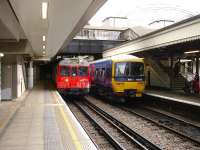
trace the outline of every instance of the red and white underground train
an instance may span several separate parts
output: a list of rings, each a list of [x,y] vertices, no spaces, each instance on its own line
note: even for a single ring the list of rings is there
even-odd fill
[[[63,59],[58,63],[54,72],[56,86],[57,90],[63,94],[70,95],[84,95],[89,93],[90,87],[90,71],[89,64],[85,62],[80,63],[79,61],[71,59]]]

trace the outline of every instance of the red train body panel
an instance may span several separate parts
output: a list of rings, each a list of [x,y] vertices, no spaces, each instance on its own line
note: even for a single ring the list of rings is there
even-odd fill
[[[55,75],[56,88],[62,93],[67,94],[71,94],[80,95],[89,93],[91,79],[90,78],[90,68],[88,64],[68,64],[63,60],[57,65],[56,70],[56,77]]]

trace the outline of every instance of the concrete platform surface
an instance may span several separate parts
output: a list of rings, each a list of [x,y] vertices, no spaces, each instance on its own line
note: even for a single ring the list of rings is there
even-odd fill
[[[195,106],[200,107],[200,99],[199,95],[193,95],[191,94],[189,95],[183,92],[179,92],[167,90],[165,90],[159,89],[161,90],[155,89],[148,89],[144,91],[144,94],[151,96],[157,97],[168,100],[175,101],[181,103],[187,104]]]
[[[68,107],[58,93],[54,90],[50,84],[44,82],[40,82],[28,94],[24,95],[23,100],[14,101],[8,102],[2,102],[0,106],[0,129],[2,129],[2,132],[0,132],[0,150],[57,150],[90,149],[96,149],[96,147],[74,116]],[[7,116],[11,116],[6,120],[1,118],[9,117]],[[7,120],[7,125],[3,127],[3,126]]]

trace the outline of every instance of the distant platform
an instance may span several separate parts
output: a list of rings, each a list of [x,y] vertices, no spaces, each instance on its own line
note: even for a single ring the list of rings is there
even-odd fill
[[[180,103],[182,103],[195,106],[200,107],[200,96],[198,95],[188,95],[183,92],[181,93],[182,92],[177,92],[166,90],[150,89],[148,89],[144,91],[144,95],[145,93],[146,95],[160,98],[173,101]]]

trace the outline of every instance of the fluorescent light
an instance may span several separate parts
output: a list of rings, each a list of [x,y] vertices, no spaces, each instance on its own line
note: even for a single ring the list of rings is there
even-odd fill
[[[194,50],[196,51],[191,51],[183,52],[186,54],[192,53],[196,53],[200,52],[199,50]]]
[[[44,46],[43,44],[43,51],[46,47],[45,44]]]
[[[180,59],[180,62],[191,62],[193,60],[185,59]]]
[[[2,53],[0,53],[0,57],[4,57],[4,54]]]
[[[42,17],[43,19],[47,19],[47,13],[48,3],[46,2],[42,2]]]
[[[44,34],[42,38],[44,42],[45,40],[46,42],[46,36]]]

